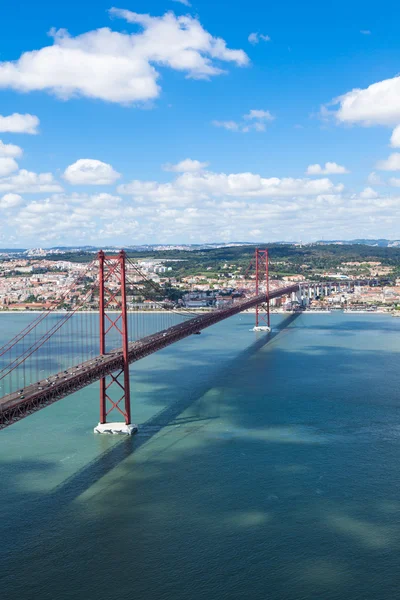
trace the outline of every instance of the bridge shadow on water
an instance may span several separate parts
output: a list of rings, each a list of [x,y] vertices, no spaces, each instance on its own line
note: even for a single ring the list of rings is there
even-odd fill
[[[204,421],[204,418],[192,417],[184,419],[179,419],[179,415],[185,411],[193,404],[205,395],[207,391],[221,384],[221,380],[246,361],[281,334],[298,319],[301,313],[294,313],[285,318],[270,334],[263,334],[252,344],[226,365],[224,365],[215,377],[204,384],[194,388],[191,393],[166,407],[141,424],[138,435],[130,437],[123,437],[112,447],[108,449],[98,456],[91,462],[64,482],[48,495],[48,499],[51,504],[58,498],[62,498],[63,502],[72,500],[80,495],[151,439],[163,428],[175,424],[186,424]],[[145,435],[139,434],[143,430]]]
[[[269,334],[257,333],[257,340],[230,361],[226,363],[205,382],[192,388],[190,393],[184,395],[178,401],[174,401],[140,425],[138,434],[134,436],[121,436],[112,447],[108,448],[85,466],[48,493],[26,494],[21,492],[16,494],[11,487],[5,495],[6,502],[11,503],[28,501],[31,508],[29,522],[24,524],[24,529],[15,529],[14,524],[0,519],[4,539],[11,538],[18,548],[19,544],[35,545],[37,536],[44,524],[57,519],[57,515],[82,494],[165,428],[171,425],[197,425],[218,417],[200,417],[196,416],[180,417],[181,414],[213,388],[221,385],[227,376],[267,345],[273,342],[277,336],[284,335],[288,327],[295,322],[300,315],[296,313],[288,316]],[[8,465],[5,461],[0,463],[3,481],[11,481],[29,473],[41,473],[53,471],[57,466],[50,462],[32,460],[26,463]],[[0,546],[0,564],[3,559]]]

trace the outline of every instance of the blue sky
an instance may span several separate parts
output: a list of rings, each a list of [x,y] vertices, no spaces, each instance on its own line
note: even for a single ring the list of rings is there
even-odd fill
[[[326,4],[317,1],[271,3],[259,1],[220,3],[200,0],[189,5],[174,0],[121,3],[114,10],[108,2],[15,2],[0,23],[0,180],[0,247],[69,244],[113,244],[299,240],[368,237],[398,238],[400,196],[400,130],[392,136],[400,122],[400,46],[397,23],[400,9],[394,2],[355,1]]]

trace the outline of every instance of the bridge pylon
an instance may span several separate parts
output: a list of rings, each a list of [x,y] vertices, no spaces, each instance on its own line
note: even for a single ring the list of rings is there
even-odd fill
[[[99,273],[99,320],[100,342],[100,356],[107,356],[107,338],[112,338],[112,347],[115,347],[115,337],[121,339],[122,355],[122,364],[118,371],[100,379],[100,422],[94,430],[97,433],[114,433],[131,435],[137,431],[137,426],[131,423],[130,388],[129,370],[127,305],[126,288],[126,253],[122,249],[118,255],[106,256],[102,250],[98,252]],[[112,412],[123,417],[124,421],[110,422],[109,416]]]
[[[254,331],[271,331],[270,320],[270,300],[269,277],[269,254],[268,249],[261,250],[257,248],[255,252],[256,290],[256,296],[261,295],[265,289],[265,303],[256,306],[255,321]]]

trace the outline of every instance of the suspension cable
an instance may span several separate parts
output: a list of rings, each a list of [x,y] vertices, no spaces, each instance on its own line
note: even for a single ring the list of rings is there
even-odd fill
[[[145,281],[150,284],[150,285],[155,291],[160,292],[160,287],[150,278],[146,276],[136,263],[135,263],[127,256],[127,261],[133,268],[136,273]],[[185,309],[177,309],[166,307],[164,303],[157,301],[153,302],[162,308],[167,312],[171,312],[180,316],[198,316],[198,313]],[[134,286],[134,282],[129,280],[129,283]]]
[[[84,273],[79,274],[79,275],[63,293],[59,299],[53,301],[53,306],[48,310],[39,314],[36,318],[10,340],[0,348],[0,357],[7,353],[7,352],[27,335],[52,313],[57,309],[71,291],[87,274],[94,265],[96,261],[92,261],[85,270]]]

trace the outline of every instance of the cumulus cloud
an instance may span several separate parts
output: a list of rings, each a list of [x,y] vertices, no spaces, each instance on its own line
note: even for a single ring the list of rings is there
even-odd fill
[[[58,198],[57,196],[35,201],[30,201],[15,212],[13,216],[9,217],[9,221],[21,239],[38,240],[44,243],[62,239],[72,240],[83,239],[96,229],[96,225],[93,219],[80,214],[74,210],[68,199]]]
[[[370,187],[366,187],[360,194],[360,197],[365,199],[369,199],[376,198],[380,195],[372,188]]]
[[[400,170],[400,153],[392,153],[387,159],[379,161],[376,166],[377,169],[387,171],[395,171]]]
[[[209,163],[205,162],[201,162],[197,160],[193,160],[188,158],[176,164],[172,164],[166,163],[168,164],[163,165],[163,170],[171,172],[195,172],[200,171],[209,166]]]
[[[191,2],[190,4],[189,0],[172,0],[173,2],[182,4],[183,5],[187,7],[191,7]]]
[[[211,123],[216,127],[223,128],[230,131],[239,131],[239,124],[234,121],[221,121],[215,120]]]
[[[400,121],[400,76],[375,83],[364,89],[355,89],[333,100],[328,106],[332,106],[333,110],[322,106],[322,116],[326,116],[333,115],[339,123],[358,124],[366,126],[379,125],[397,125]]]
[[[370,185],[383,185],[383,182],[381,176],[375,172],[371,172],[368,176],[367,181]]]
[[[383,195],[370,186],[358,193],[347,193],[342,184],[336,184],[327,177],[311,178],[276,177],[248,172],[225,173],[208,170],[200,161],[186,159],[175,165],[169,182],[136,180],[118,187],[118,194],[104,191],[64,193],[50,173],[39,174],[21,171],[0,178],[0,209],[4,216],[0,223],[0,235],[3,241],[10,240],[21,245],[80,244],[90,242],[97,245],[105,241],[115,244],[229,241],[240,239],[298,239],[309,240],[321,238],[327,221],[337,238],[372,237],[397,237],[397,224],[400,217],[400,192],[397,196],[400,180],[390,179]],[[24,194],[44,192],[35,200]]]
[[[23,201],[22,197],[12,194],[7,194],[0,199],[0,207],[7,208],[7,226],[17,233],[19,239],[35,243],[39,240],[43,243],[64,240],[70,243],[73,240],[81,243],[89,239],[96,241],[114,236],[114,240],[121,235],[127,235],[138,227],[138,223],[133,220],[131,208],[127,205],[124,220],[120,219],[120,209],[121,197],[105,193],[91,195],[83,193],[75,193],[70,195],[64,194],[56,194],[37,200]]]
[[[220,63],[232,63],[239,66],[246,66],[250,62],[244,50],[230,50],[222,38],[215,37],[206,31],[197,19],[189,16],[176,16],[170,11],[160,17],[153,17],[147,14],[140,14],[127,10],[112,8],[109,16],[121,18],[139,27],[141,31],[130,34],[113,31],[109,28],[101,28],[73,37],[64,29],[52,30],[53,45],[26,52],[16,61],[0,62],[0,88],[9,88],[23,92],[42,90],[49,92],[63,99],[80,96],[124,104],[147,101],[157,98],[160,92],[158,66],[183,72],[188,77],[205,79],[224,73]]]
[[[395,148],[400,148],[400,125],[393,130],[391,138],[391,146]]]
[[[266,124],[276,118],[267,110],[252,109],[249,113],[245,114],[240,122],[232,121],[221,121],[215,120],[211,123],[216,127],[224,128],[229,131],[247,133],[252,130],[263,132],[266,130]]]
[[[0,192],[27,193],[57,192],[62,191],[62,187],[55,181],[53,175],[50,173],[43,173],[39,174],[22,169],[16,174],[0,178]]]
[[[4,157],[17,158],[21,157],[23,152],[21,148],[19,146],[11,144],[7,144],[3,143],[0,139],[0,157]]]
[[[0,132],[14,133],[37,134],[40,121],[39,121],[38,117],[30,114],[25,114],[13,113],[12,115],[4,116],[0,115]],[[3,87],[1,83],[1,70],[4,63],[0,63],[0,88]]]
[[[18,165],[14,158],[4,157],[0,157],[0,177],[2,177],[6,176],[15,171],[18,170]]]
[[[257,45],[260,41],[267,41],[265,42],[271,41],[271,39],[269,35],[260,34],[255,32],[251,33],[248,37],[248,41],[253,45]]]
[[[253,120],[270,121],[274,120],[274,118],[270,111],[266,110],[262,110],[252,109],[250,112],[242,117],[246,120]]]
[[[120,196],[103,192],[94,194],[80,193],[67,194],[56,193],[34,201],[16,198],[15,206],[12,198],[7,200],[6,218],[0,222],[0,233],[5,241],[11,233],[21,245],[44,245],[52,243],[92,243],[97,245],[106,240],[114,244],[128,244],[133,243],[231,241],[237,239],[298,239],[309,240],[321,238],[327,221],[337,237],[347,239],[358,237],[396,237],[398,219],[400,215],[400,195],[378,195],[376,191],[367,189],[358,194],[346,194],[342,186],[336,186],[327,179],[313,180],[311,189],[307,179],[275,178],[245,173],[227,174],[210,172],[178,175],[169,183],[138,181],[129,183],[129,189],[120,185],[120,191],[126,191],[128,195]]]
[[[66,168],[63,177],[67,182],[73,185],[111,185],[120,177],[119,173],[115,171],[111,165],[94,159],[80,159]]]
[[[345,174],[350,172],[344,167],[334,162],[326,162],[324,167],[319,164],[315,164],[309,165],[307,169],[306,174],[310,175]]]
[[[11,193],[3,195],[0,199],[0,208],[4,209],[5,210],[9,209],[14,208],[22,204],[23,200],[21,196],[17,194]]]
[[[199,195],[203,198],[222,197],[252,198],[287,197],[292,197],[296,195],[310,196],[325,193],[331,193],[343,190],[343,184],[335,185],[327,178],[312,180],[308,179],[280,178],[273,177],[265,178],[260,175],[251,173],[240,173],[230,174],[203,171],[199,172],[186,172],[181,174],[171,183],[162,183],[147,181],[135,180],[127,184],[123,184],[118,187],[118,192],[122,194],[129,194],[141,198],[147,198],[151,200],[185,204],[191,201],[194,195]]]

